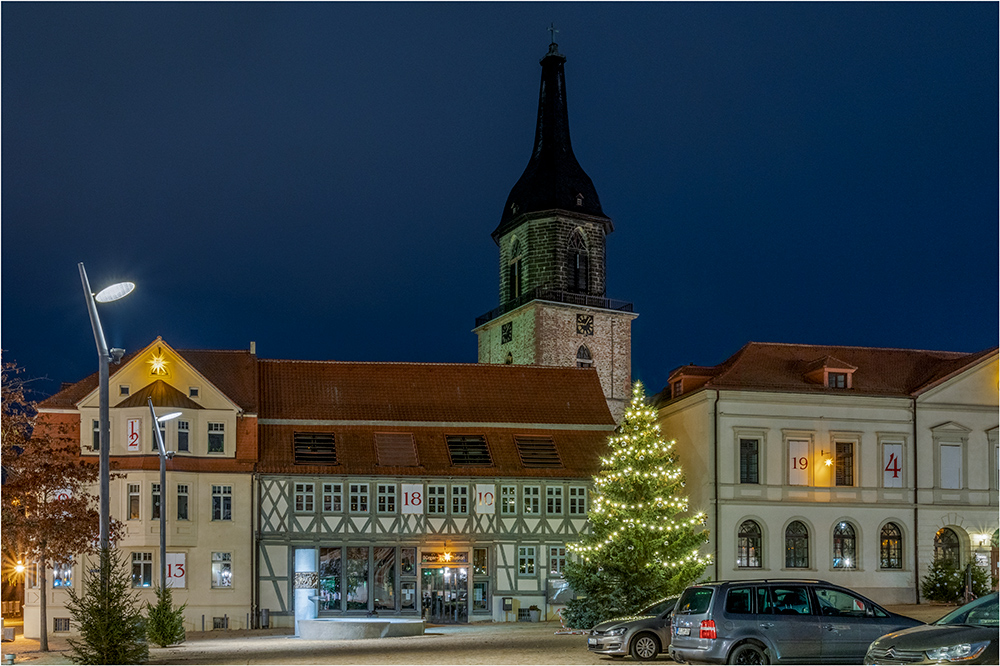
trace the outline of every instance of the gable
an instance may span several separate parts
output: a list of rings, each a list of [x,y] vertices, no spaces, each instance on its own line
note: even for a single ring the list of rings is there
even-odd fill
[[[974,405],[998,408],[998,385],[1000,385],[1000,366],[995,352],[981,362],[961,371],[919,394],[918,401],[922,404]]]

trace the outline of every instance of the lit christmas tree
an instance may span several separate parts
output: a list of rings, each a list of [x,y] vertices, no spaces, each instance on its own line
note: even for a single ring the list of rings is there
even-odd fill
[[[570,627],[587,628],[614,617],[631,614],[663,597],[678,594],[688,585],[700,579],[711,557],[699,554],[699,548],[708,540],[708,531],[702,528],[706,514],[700,513],[685,518],[689,503],[683,492],[684,478],[673,443],[664,441],[654,420],[656,412],[647,403],[642,383],[636,381],[631,404],[615,434],[609,438],[609,450],[596,477],[588,519],[590,530],[581,542],[566,546],[576,557],[567,566],[565,577],[577,598],[568,603],[564,616]]]

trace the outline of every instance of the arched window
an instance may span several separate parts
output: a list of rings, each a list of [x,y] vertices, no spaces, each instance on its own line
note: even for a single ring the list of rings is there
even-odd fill
[[[785,568],[809,568],[809,555],[808,551],[809,539],[808,528],[800,521],[794,521],[787,526],[785,533]]]
[[[577,229],[573,231],[570,237],[568,246],[569,274],[569,291],[579,293],[587,293],[589,283],[589,254],[581,232]]]
[[[509,365],[514,363],[513,362],[513,357],[511,352],[508,352],[505,359],[505,364]]]
[[[761,568],[761,530],[759,525],[753,520],[746,520],[741,524],[738,535],[737,548],[737,568]]]
[[[584,368],[593,366],[593,360],[590,351],[585,345],[581,345],[578,349],[576,357],[577,361],[577,367],[582,367]]]
[[[942,528],[936,534],[934,540],[934,561],[942,560],[950,563],[957,567],[960,566],[960,557],[959,540],[957,535],[951,528]]]
[[[522,247],[520,241],[515,238],[511,244],[509,261],[508,262],[508,281],[509,299],[514,299],[521,296],[523,287],[522,278],[523,269],[522,262]]]
[[[856,558],[856,545],[855,530],[852,524],[842,520],[835,528],[833,534],[833,568],[838,569],[855,569],[857,565]]]
[[[902,569],[902,536],[900,528],[894,523],[890,522],[885,524],[882,528],[880,536],[880,566],[884,569]]]

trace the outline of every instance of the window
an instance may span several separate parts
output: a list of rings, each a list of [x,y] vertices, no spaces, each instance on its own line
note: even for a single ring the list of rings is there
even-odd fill
[[[127,385],[119,385],[119,396],[125,397],[130,395],[130,387]]]
[[[546,486],[546,512],[551,515],[561,515],[563,512],[562,502],[563,498],[563,488],[560,486]]]
[[[747,484],[759,484],[759,440],[755,439],[748,439],[740,438],[740,483]]]
[[[501,514],[506,515],[513,515],[517,513],[516,486],[510,485],[501,486]]]
[[[338,483],[327,483],[323,485],[323,512],[338,512],[342,511],[342,484]]]
[[[561,576],[563,574],[566,564],[566,548],[563,546],[549,547],[549,569],[552,574]]]
[[[488,611],[490,607],[489,602],[489,585],[488,581],[475,581],[473,584],[473,611]]]
[[[943,489],[959,489],[963,487],[962,478],[962,449],[960,444],[946,444],[942,443],[939,448],[940,464],[940,487]]]
[[[199,387],[189,387],[189,397],[192,398],[198,398],[199,396],[200,390],[199,392]]]
[[[515,436],[515,444],[524,468],[554,468],[563,467],[551,437],[537,437]]]
[[[396,484],[377,484],[377,511],[380,513],[394,513],[396,510]]]
[[[225,447],[225,423],[209,423],[208,425],[208,453],[224,453]]]
[[[835,528],[833,534],[833,568],[838,569],[857,569],[855,539],[855,529],[849,522],[841,521]]]
[[[854,486],[854,442],[835,442],[836,455],[835,468],[835,486]]]
[[[677,380],[673,382],[672,389],[672,397],[676,398],[683,394],[683,380]]]
[[[936,534],[934,540],[934,561],[940,561],[949,563],[956,567],[960,566],[960,553],[958,535],[951,529],[946,527],[939,530]]]
[[[847,373],[833,372],[828,372],[828,388],[843,389],[847,388]]]
[[[862,598],[841,589],[836,589],[816,586],[814,589],[821,614],[825,616],[865,618],[867,614],[874,617],[886,617],[876,608],[871,606]]]
[[[53,565],[53,571],[52,588],[59,588],[72,587],[72,564],[68,562],[55,562]]]
[[[335,437],[333,433],[303,433],[295,432],[293,436],[294,463],[312,465],[338,465],[335,443]]]
[[[584,487],[569,487],[569,511],[570,515],[585,515],[587,512],[587,489]]]
[[[576,357],[576,364],[578,368],[588,368],[593,365],[593,361],[590,350],[585,345],[581,345],[578,349]]]
[[[737,568],[761,568],[761,548],[762,538],[760,526],[754,520],[747,520],[742,523],[738,532],[737,549]]]
[[[154,421],[154,428],[159,429],[159,436],[164,443],[164,448],[166,448],[166,422]],[[154,430],[151,439],[151,450],[154,452],[159,452],[159,440],[157,439],[156,430]]]
[[[785,533],[785,568],[809,568],[809,557],[808,548],[809,536],[807,527],[800,521],[794,521],[787,526]]]
[[[70,632],[70,618],[61,618],[57,617],[53,619],[53,632]]]
[[[535,515],[540,514],[540,487],[535,486],[523,487],[524,502],[523,503],[523,513],[527,515]]]
[[[139,484],[128,484],[128,520],[140,520],[140,490],[141,488]]]
[[[452,513],[463,515],[468,513],[468,486],[454,485],[451,487],[452,501]]]
[[[725,606],[725,612],[728,614],[753,614],[754,588],[750,587],[741,587],[739,588],[731,588],[727,594]]]
[[[793,585],[787,586],[775,586],[770,588],[772,608],[772,612],[776,614],[810,615],[812,611],[807,588]]]
[[[372,583],[373,595],[373,610],[378,611],[395,611],[397,603],[396,592],[396,548],[388,546],[374,546],[373,551],[373,579]]]
[[[518,572],[520,576],[534,576],[536,572],[535,569],[536,551],[535,547],[527,547],[523,546],[518,548]]]
[[[212,588],[232,588],[232,560],[230,552],[212,552]]]
[[[99,420],[93,420],[92,423],[93,428],[92,451],[100,451],[100,424]]]
[[[884,569],[902,569],[902,537],[901,530],[895,523],[889,522],[882,527],[880,537],[880,566]]]
[[[588,289],[589,273],[589,255],[581,232],[577,229],[571,234],[568,245],[570,276],[569,292],[586,293]],[[582,205],[582,196],[578,195],[577,206]]]
[[[310,483],[294,483],[294,509],[296,513],[312,513],[314,510],[314,484]]]
[[[190,451],[189,444],[189,421],[177,421],[177,450],[186,452]]]
[[[442,514],[446,513],[446,486],[432,486],[427,486],[427,498],[428,502],[427,507],[428,514]]]
[[[333,548],[319,548],[319,611],[326,611],[330,610],[341,611],[342,592],[341,588],[342,574],[342,552],[340,547]]]
[[[522,249],[519,240],[515,238],[511,244],[510,253],[510,257],[508,261],[508,300],[517,298],[521,296],[523,287],[522,270]]]
[[[350,513],[367,513],[369,510],[369,485],[366,483],[362,484],[349,484]]]
[[[212,485],[212,520],[222,520],[227,521],[232,520],[232,493],[231,486],[220,486]]]
[[[417,454],[412,433],[375,433],[375,440],[379,466],[397,466],[412,467],[418,465]]]
[[[485,438],[481,436],[448,436],[446,439],[452,466],[491,466],[492,462]]]
[[[473,572],[474,576],[483,576],[488,575],[488,552],[487,548],[478,547],[473,549]]]
[[[185,484],[177,484],[177,520],[189,520],[188,511],[188,502],[189,498],[188,491],[188,486]]]
[[[161,506],[160,498],[161,500],[160,483],[153,483],[151,486],[152,511],[151,518],[154,520],[160,520]]]
[[[369,576],[369,547],[347,547],[346,588],[347,610],[368,610],[369,590],[368,586]]]
[[[131,557],[132,561],[132,588],[150,587],[152,584],[152,552],[133,552]]]

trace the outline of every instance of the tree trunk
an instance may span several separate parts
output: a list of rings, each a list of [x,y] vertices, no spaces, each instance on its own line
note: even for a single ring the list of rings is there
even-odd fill
[[[49,651],[48,638],[47,605],[47,580],[46,571],[47,565],[44,553],[40,558],[39,566],[40,570],[39,579],[40,584],[39,633],[39,650],[45,652]]]

